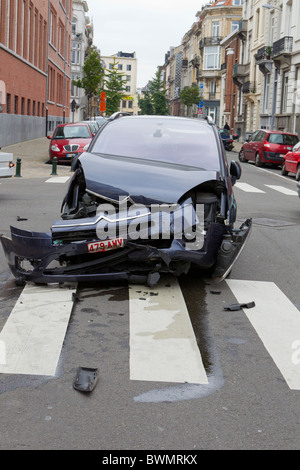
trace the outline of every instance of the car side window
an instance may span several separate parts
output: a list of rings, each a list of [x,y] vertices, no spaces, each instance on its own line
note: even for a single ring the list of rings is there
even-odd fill
[[[293,151],[295,152],[299,152],[300,150],[300,141],[294,146]]]
[[[257,141],[258,135],[259,135],[259,131],[256,131],[252,136],[250,140],[248,141],[252,142]]]
[[[261,131],[258,133],[257,139],[255,139],[259,142],[261,142],[265,140],[265,136],[266,136],[265,132]]]

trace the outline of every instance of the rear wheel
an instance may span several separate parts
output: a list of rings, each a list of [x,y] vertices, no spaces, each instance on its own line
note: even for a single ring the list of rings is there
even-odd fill
[[[255,164],[257,167],[261,167],[262,166],[262,162],[261,162],[259,153],[257,152],[256,156],[255,157]]]
[[[286,170],[286,166],[284,162],[282,165],[281,173],[283,176],[287,176],[288,175],[288,171]]]
[[[296,181],[300,181],[300,166],[297,167],[296,176]]]

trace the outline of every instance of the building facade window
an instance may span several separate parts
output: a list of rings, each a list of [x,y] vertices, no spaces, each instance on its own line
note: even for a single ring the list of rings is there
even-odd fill
[[[204,48],[204,70],[219,69],[220,69],[221,50],[220,46],[208,46]]]

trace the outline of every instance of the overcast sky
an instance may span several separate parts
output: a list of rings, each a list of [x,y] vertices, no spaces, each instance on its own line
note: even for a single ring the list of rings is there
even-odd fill
[[[89,8],[88,15],[94,24],[94,45],[99,48],[103,56],[115,54],[119,51],[128,52],[135,52],[138,61],[137,86],[142,87],[154,78],[158,65],[163,65],[165,54],[171,47],[180,45],[183,37],[197,19],[195,15],[209,0],[86,0]]]

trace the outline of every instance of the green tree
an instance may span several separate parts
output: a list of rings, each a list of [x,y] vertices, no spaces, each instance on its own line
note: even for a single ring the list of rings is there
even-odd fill
[[[187,87],[182,90],[180,94],[180,97],[183,104],[190,108],[192,105],[197,104],[201,101],[202,98],[200,94],[199,89],[196,84],[191,86],[192,87]]]
[[[162,70],[158,69],[153,80],[149,83],[149,91],[151,95],[152,99],[153,109],[153,114],[160,115],[164,115],[168,114],[168,110],[166,94],[166,90],[163,81],[161,77],[161,71]]]
[[[86,95],[88,99],[88,108],[90,99],[98,94],[98,90],[104,75],[104,72],[102,68],[100,56],[96,49],[92,48],[89,51],[85,59],[83,70],[83,75],[82,79],[76,80],[72,80],[72,83],[76,86],[85,90]],[[89,108],[88,113],[89,115]]]
[[[121,72],[117,69],[118,62],[116,61],[116,57],[114,57],[114,61],[111,65],[111,69],[106,69],[106,74],[104,78],[104,82],[106,95],[106,111],[108,115],[110,115],[118,111],[120,106],[120,102],[126,95],[125,91],[126,89],[126,83],[122,78],[126,75]]]
[[[138,97],[138,103],[139,107],[141,110],[141,114],[144,115],[152,115],[154,114],[153,109],[152,97],[149,91],[145,91],[143,97]]]

